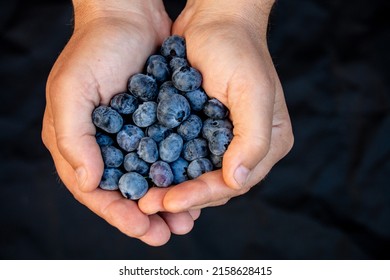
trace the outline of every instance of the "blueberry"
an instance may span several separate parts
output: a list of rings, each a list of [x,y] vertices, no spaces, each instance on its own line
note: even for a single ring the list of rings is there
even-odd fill
[[[183,66],[179,68],[172,74],[172,81],[177,89],[178,89],[185,92],[192,91],[197,89],[201,86],[202,82],[202,76],[200,72],[196,69],[192,67],[188,66]]]
[[[211,98],[213,99],[208,100],[205,105],[203,111],[207,117],[208,116],[209,118],[218,119],[222,119],[226,118],[229,112],[228,111],[227,107],[217,99],[215,98]]]
[[[186,55],[186,46],[184,38],[180,36],[177,35],[173,35],[168,37],[163,41],[161,48],[161,54],[166,57],[180,57],[184,58]]]
[[[189,66],[188,62],[186,58],[176,57],[174,57],[170,60],[169,65],[171,69],[172,73],[178,69],[179,68],[183,66]]]
[[[188,100],[192,110],[197,111],[202,111],[208,99],[208,97],[204,90],[201,88],[200,88],[193,91],[186,92],[184,95],[187,99]]]
[[[123,123],[123,119],[119,113],[113,109],[107,106],[102,105],[96,108],[95,108],[92,114],[92,119],[95,126],[109,133],[117,133],[122,127]]]
[[[151,165],[149,173],[149,176],[154,184],[159,187],[167,187],[171,185],[173,181],[173,174],[171,168],[169,164],[163,161],[157,161]]]
[[[180,93],[178,89],[173,85],[172,81],[166,81],[160,86],[158,95],[157,100],[157,102],[159,102],[166,97],[168,97],[175,94],[179,94]]]
[[[156,143],[152,138],[148,137],[145,137],[140,140],[137,150],[137,152],[138,156],[146,162],[149,163],[153,163],[157,161],[159,156],[157,144]]]
[[[157,110],[157,118],[161,124],[169,128],[173,128],[179,125],[186,119],[187,119],[190,114],[190,106],[187,100],[183,95],[176,94],[163,99],[158,103]]]
[[[131,114],[136,110],[138,106],[138,102],[136,98],[134,96],[127,93],[119,93],[112,98],[110,102],[110,106],[118,112],[122,114]]]
[[[215,130],[221,128],[225,128],[231,130],[233,129],[233,126],[230,120],[228,119],[219,120],[208,118],[210,119],[206,119],[203,123],[202,132],[202,136],[206,139],[210,139],[212,135]]]
[[[209,139],[208,144],[210,152],[215,155],[220,156],[221,156],[226,152],[227,148],[231,141],[233,137],[233,135],[232,131],[226,128],[219,128],[214,131]]]
[[[174,178],[173,179],[173,184],[178,184],[188,180],[189,179],[187,173],[187,168],[189,164],[188,161],[187,161],[181,157],[180,156],[177,160],[171,163],[170,164],[173,174]]]
[[[135,172],[129,172],[127,173],[126,173],[120,178],[119,183],[119,190],[121,191],[122,195],[128,199],[134,200],[138,200],[139,199],[145,195],[148,189],[148,183],[146,179],[141,175]]]
[[[146,73],[154,77],[158,83],[162,83],[170,78],[170,68],[167,61],[165,57],[161,55],[151,55],[148,59],[146,65]]]
[[[100,188],[106,190],[116,190],[119,188],[118,185],[120,177],[123,175],[122,171],[116,168],[105,168],[100,182],[99,185]]]
[[[141,128],[147,127],[151,125],[157,121],[157,103],[153,101],[148,101],[143,103],[142,103],[133,114],[132,117],[134,124]]]
[[[113,146],[104,146],[102,147],[101,148],[101,152],[103,160],[104,163],[106,167],[111,167],[116,168],[120,167],[123,162],[123,153],[117,148]]]
[[[136,150],[141,139],[145,136],[143,131],[139,127],[132,125],[128,124],[128,125],[123,126],[122,130],[118,132],[117,137],[117,142],[120,147],[124,150],[128,152],[134,151]]]
[[[192,161],[198,158],[206,157],[209,154],[207,141],[205,139],[201,138],[196,138],[184,143],[182,154],[183,158],[187,160],[188,161]]]
[[[184,139],[182,140],[188,141],[198,137],[201,131],[203,123],[201,119],[197,115],[191,114],[188,118],[179,125],[177,129],[177,133]]]
[[[178,159],[181,153],[183,146],[183,140],[181,136],[176,133],[172,133],[159,143],[159,152],[160,158],[164,161],[169,163],[174,161]]]
[[[218,156],[213,154],[211,154],[210,153],[209,158],[211,161],[215,169],[219,169],[222,168],[222,162],[223,158],[222,156]]]
[[[108,135],[105,134],[101,132],[97,132],[95,136],[97,144],[101,147],[105,146],[112,145],[114,144],[114,140]]]
[[[153,77],[143,74],[139,73],[130,77],[128,84],[128,88],[131,93],[136,97],[142,100],[143,101],[150,101],[155,99],[158,93],[158,86],[156,81]]]
[[[194,179],[205,173],[213,170],[213,166],[210,160],[206,158],[199,158],[194,160],[188,165],[187,172],[188,176],[190,179]]]
[[[131,172],[136,172],[142,175],[147,175],[149,171],[149,164],[140,158],[136,152],[132,152],[125,155],[123,164],[126,171]]]
[[[151,137],[154,140],[158,143],[162,141],[164,139],[170,134],[172,133],[172,129],[168,128],[163,125],[159,123],[156,123],[152,125],[148,127],[147,126],[146,132],[147,136]]]

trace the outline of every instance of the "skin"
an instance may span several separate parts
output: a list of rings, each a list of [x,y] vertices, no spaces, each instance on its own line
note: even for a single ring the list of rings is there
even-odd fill
[[[42,139],[52,156],[59,176],[75,198],[101,217],[124,233],[153,246],[165,244],[172,234],[184,234],[190,232],[203,207],[223,205],[231,198],[243,194],[264,178],[274,164],[287,154],[293,143],[293,135],[281,85],[269,54],[266,42],[266,30],[268,17],[273,1],[263,0],[228,1],[224,0],[189,0],[181,15],[172,26],[160,0],[74,0],[75,18],[74,33],[53,67],[47,82],[47,102],[43,122]],[[125,90],[128,77],[140,71],[147,58],[171,33],[182,35],[186,38],[189,62],[202,73],[204,78],[203,86],[209,95],[217,98],[229,108],[234,126],[234,137],[224,157],[222,170],[205,174],[196,179],[165,189],[152,188],[138,203],[125,199],[117,192],[103,191],[97,187],[103,171],[103,164],[95,137],[96,131],[91,121],[92,110],[100,104],[108,104],[112,96]]]

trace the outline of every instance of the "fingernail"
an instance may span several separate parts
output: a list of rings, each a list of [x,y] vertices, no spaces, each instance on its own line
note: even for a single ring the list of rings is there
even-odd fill
[[[234,174],[234,178],[238,184],[241,188],[244,187],[247,182],[250,171],[249,169],[242,165],[241,165],[235,170]]]
[[[84,183],[86,179],[86,171],[84,167],[80,167],[75,170],[75,171],[77,182],[80,189],[81,189],[84,184]]]

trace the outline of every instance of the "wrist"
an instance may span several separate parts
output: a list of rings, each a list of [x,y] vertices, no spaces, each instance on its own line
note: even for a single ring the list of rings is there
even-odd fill
[[[276,0],[244,0],[240,1],[232,0],[188,0],[185,8],[184,13],[187,18],[191,18],[194,15],[204,14],[203,18],[207,21],[229,22],[233,21],[240,22],[244,24],[248,24],[254,27],[258,30],[266,32],[268,23],[268,19],[272,8]]]
[[[100,19],[106,19],[110,18],[122,20],[136,20],[138,17],[147,19],[151,22],[154,23],[166,18],[167,16],[162,0],[73,0],[75,30],[92,21]]]

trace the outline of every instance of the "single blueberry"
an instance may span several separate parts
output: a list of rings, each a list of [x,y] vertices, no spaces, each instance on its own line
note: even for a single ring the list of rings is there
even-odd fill
[[[200,72],[196,69],[192,67],[188,66],[183,66],[179,68],[172,74],[172,81],[177,89],[184,92],[193,91],[197,89],[201,86],[202,82],[202,76]]]
[[[206,158],[199,158],[194,160],[188,165],[187,172],[188,176],[190,179],[194,179],[205,173],[213,170],[213,166],[210,160]]]
[[[153,77],[143,74],[139,73],[134,75],[129,78],[128,86],[128,90],[136,97],[142,100],[143,101],[151,101],[155,99],[158,93],[158,86],[156,81]]]
[[[187,168],[189,164],[188,161],[187,161],[181,157],[180,156],[177,160],[171,163],[170,164],[173,174],[174,178],[173,179],[173,184],[178,184],[188,180],[189,179],[187,173]]]
[[[108,135],[101,132],[97,132],[95,136],[97,144],[101,147],[105,146],[112,145],[114,144],[114,140]]]
[[[141,175],[135,172],[130,172],[126,173],[120,178],[119,183],[119,189],[124,197],[128,199],[135,200],[137,200],[144,196],[147,192],[148,188],[148,183],[146,179]]]
[[[138,156],[146,162],[149,163],[153,163],[157,161],[159,156],[158,149],[158,147],[156,143],[152,138],[148,137],[145,137],[140,140],[137,150],[137,152]]]
[[[100,188],[106,190],[118,190],[119,187],[118,186],[120,177],[123,175],[122,171],[116,168],[105,168],[100,182],[99,185]]]
[[[143,128],[147,127],[151,125],[157,121],[157,103],[153,101],[148,101],[141,104],[132,115],[132,119],[135,125],[136,125]]]
[[[184,139],[182,140],[188,141],[198,137],[201,131],[203,123],[201,119],[201,118],[194,114],[191,114],[188,118],[179,125],[177,129],[177,133]]]
[[[129,124],[123,126],[122,130],[117,133],[117,142],[120,147],[124,150],[128,152],[134,151],[136,150],[141,139],[145,136],[143,130],[136,126]]]
[[[167,61],[165,57],[161,55],[151,55],[148,59],[146,63],[146,73],[154,77],[158,83],[162,83],[166,81],[170,78],[170,68]]]
[[[161,47],[161,54],[166,57],[180,57],[184,58],[186,55],[186,46],[184,38],[180,36],[176,35],[171,35],[164,40]]]
[[[166,81],[160,86],[158,95],[157,100],[157,102],[159,102],[163,99],[172,95],[180,93],[178,89],[174,86],[172,81]]]
[[[186,92],[184,95],[187,99],[188,100],[192,110],[197,111],[202,111],[208,99],[208,97],[204,90],[201,88],[200,88],[193,91]]]
[[[183,148],[182,154],[183,158],[187,160],[188,161],[192,161],[198,158],[207,157],[209,153],[207,141],[205,139],[201,138],[196,138],[184,143]]]
[[[169,163],[174,161],[178,159],[182,151],[183,145],[183,140],[181,136],[176,133],[172,133],[159,143],[159,152],[160,158],[164,161]]]
[[[146,134],[158,143],[160,142],[172,133],[172,129],[168,128],[165,126],[159,123],[154,123],[154,124],[146,128]]]
[[[209,99],[204,106],[203,112],[210,118],[217,119],[222,119],[226,118],[229,112],[226,106],[217,99],[215,98],[211,98],[213,99]]]
[[[111,133],[116,133],[122,128],[123,122],[123,118],[118,112],[108,106],[102,105],[96,108],[95,108],[92,114],[92,118],[93,122],[96,127],[100,128],[106,132]]]
[[[171,185],[174,177],[170,166],[169,164],[163,161],[157,161],[151,165],[149,173],[149,176],[154,184],[159,187],[167,187]]]
[[[211,154],[210,153],[209,158],[212,163],[214,167],[214,169],[218,169],[222,168],[222,164],[223,158],[222,156],[218,156],[213,154]]]
[[[172,72],[172,73],[178,69],[179,68],[183,66],[189,66],[189,64],[186,58],[178,57],[174,57],[170,60],[169,64],[170,68]]]
[[[110,102],[110,106],[118,112],[122,114],[131,114],[136,110],[138,106],[138,102],[136,98],[136,97],[127,93],[121,93],[117,94],[112,98]]]
[[[208,144],[210,152],[215,155],[220,156],[222,156],[226,151],[233,137],[233,135],[232,131],[226,128],[219,128],[214,131],[211,136],[208,140]]]
[[[170,96],[163,99],[158,103],[157,110],[157,118],[161,124],[169,128],[173,128],[178,126],[185,120],[187,119],[190,114],[190,106],[187,100],[184,96],[177,94]]]
[[[231,130],[233,129],[233,126],[230,120],[229,119],[225,119],[219,120],[208,118],[203,123],[202,132],[202,136],[206,139],[210,139],[212,136],[213,132],[217,129],[221,128],[225,128]]]
[[[123,162],[123,153],[117,148],[113,146],[104,146],[102,147],[101,148],[101,152],[103,160],[104,163],[106,167],[110,167],[117,168],[121,166]]]
[[[123,165],[124,165],[124,169],[129,172],[136,172],[142,175],[148,175],[149,169],[149,164],[140,158],[136,152],[132,152],[125,155]]]

